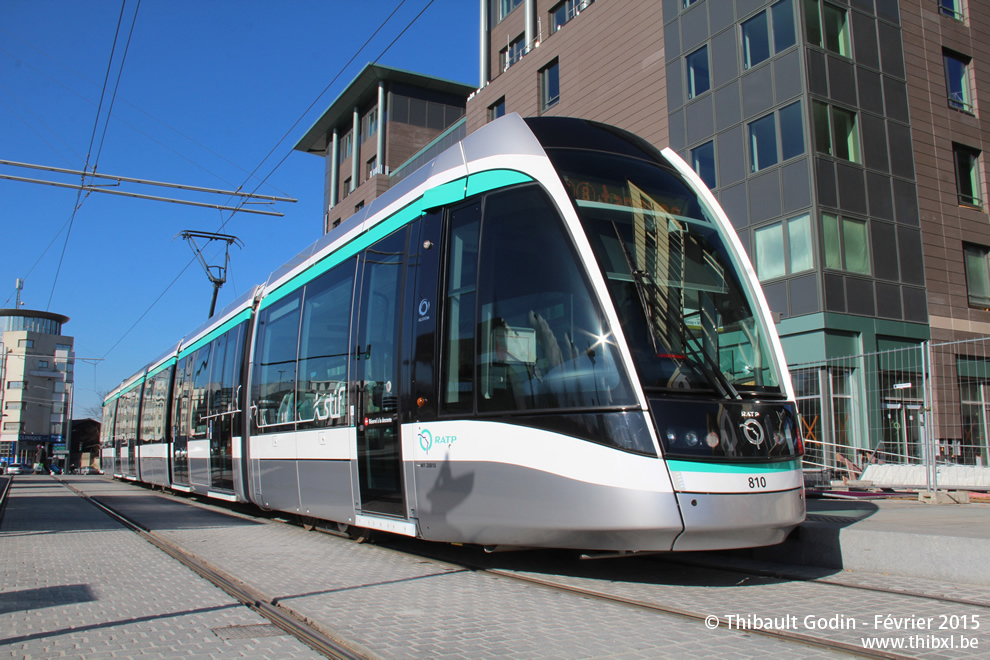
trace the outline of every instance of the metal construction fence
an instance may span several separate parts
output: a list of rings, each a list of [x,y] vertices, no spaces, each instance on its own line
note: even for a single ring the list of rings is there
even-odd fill
[[[990,337],[949,343],[924,342],[916,346],[830,359],[822,362],[789,365],[795,389],[806,448],[804,466],[808,483],[829,483],[835,479],[872,481],[876,486],[909,487],[933,490],[940,488],[990,488]]]

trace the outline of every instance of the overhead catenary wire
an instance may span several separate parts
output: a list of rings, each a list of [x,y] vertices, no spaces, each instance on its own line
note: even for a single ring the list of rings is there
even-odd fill
[[[276,144],[247,177],[246,181],[250,180],[286,138],[305,117],[374,38],[403,5],[406,0],[401,0],[397,6],[339,71]],[[183,268],[180,272],[138,318],[117,340],[103,355],[104,359],[123,341],[175,284],[192,264],[196,262],[195,256]],[[423,8],[403,29],[375,59],[375,63],[388,52],[391,48],[415,23],[432,4],[434,0],[429,0]],[[258,184],[252,192],[256,192],[288,157],[293,151],[289,150],[285,155]],[[234,216],[236,211],[219,224],[218,231],[222,231]]]
[[[117,100],[127,105],[186,140],[242,172],[247,173],[246,169],[205,145],[126,99],[118,95]],[[114,116],[115,120],[194,166],[229,185],[235,185],[221,176],[177,151],[148,133],[118,116]],[[85,102],[95,106],[92,101],[36,67],[1,47],[0,52],[5,54],[31,69]],[[0,26],[0,31],[16,39],[69,71],[83,80],[94,85],[98,84],[59,60],[5,29]],[[273,185],[272,187],[284,196],[288,194]],[[80,160],[83,158],[77,154]]]
[[[102,108],[111,71],[121,26],[123,21],[126,0],[122,0],[122,4],[104,82],[103,89],[97,111],[92,134],[84,168],[84,173],[89,167],[89,162],[100,120]],[[69,241],[74,220],[84,199],[82,195],[84,188],[80,187],[77,193],[76,201],[69,221],[64,243],[52,285],[51,292],[46,309],[50,310],[55,291]],[[140,7],[140,0],[137,0],[137,6],[133,15],[131,26],[120,65],[118,74],[111,97],[111,105],[118,86],[136,21],[138,11]],[[94,161],[93,170],[96,170],[99,156],[106,133],[106,128],[100,140],[97,157]],[[81,185],[85,186],[85,173],[81,180]],[[109,124],[109,112],[105,123]]]

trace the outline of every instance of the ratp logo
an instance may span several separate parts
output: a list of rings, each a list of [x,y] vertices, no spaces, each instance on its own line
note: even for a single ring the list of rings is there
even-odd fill
[[[434,435],[427,429],[422,429],[418,435],[419,443],[424,452],[428,453],[434,445],[451,445],[457,440],[457,436],[444,436]]]
[[[432,435],[428,430],[424,429],[419,434],[419,440],[421,448],[428,453],[432,445],[433,440]]]

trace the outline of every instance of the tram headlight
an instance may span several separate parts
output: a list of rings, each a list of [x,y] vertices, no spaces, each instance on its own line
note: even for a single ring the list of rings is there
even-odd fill
[[[668,428],[666,434],[667,441],[672,445],[676,442],[677,437],[676,432],[672,429]]]
[[[685,441],[687,446],[692,447],[696,446],[699,441],[697,433],[693,431],[688,431],[685,436]]]

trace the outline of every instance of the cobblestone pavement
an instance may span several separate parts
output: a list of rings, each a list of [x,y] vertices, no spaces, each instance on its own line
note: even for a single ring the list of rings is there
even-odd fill
[[[752,630],[725,628],[730,616],[745,625],[747,617],[778,617],[792,631],[859,645],[862,637],[908,638],[903,630],[875,629],[875,615],[890,616],[892,621],[942,616],[977,617],[979,631],[912,630],[911,634],[976,638],[983,655],[989,646],[990,608],[954,605],[822,584],[747,576],[644,558],[577,563],[568,552],[495,555],[497,566],[550,579],[720,617],[720,627],[710,631],[702,622],[605,602],[465,569],[450,564],[367,544],[360,544],[293,526],[226,516],[183,501],[101,478],[67,478],[74,485],[125,514],[136,517],[157,533],[246,582],[340,637],[354,642],[385,658],[651,658],[690,655],[692,657],[836,657],[842,654],[758,635]],[[196,623],[195,617],[238,617],[258,621],[247,611],[105,517],[102,530],[77,530],[80,525],[56,525],[54,520],[41,520],[26,535],[11,516],[17,507],[47,511],[54,503],[72,519],[96,508],[47,477],[19,480],[1,529],[0,544],[13,550],[0,553],[0,566],[5,567],[0,603],[22,603],[0,609],[0,630],[17,625],[19,639],[35,612],[52,621],[49,629],[86,637],[90,630],[74,632],[68,622],[77,607],[106,611],[119,598],[118,612],[105,615],[124,629],[142,625],[147,637],[135,634],[120,646],[125,656],[128,645],[153,653],[150,641],[197,633],[199,642],[224,623]],[[21,600],[3,600],[12,589],[37,588],[13,577],[10,561],[24,562],[30,575],[52,569],[39,567],[42,553],[27,543],[31,535],[57,537],[68,553],[69,533],[96,535],[98,539],[71,551],[74,570],[58,569],[63,577],[50,585],[62,591],[61,601],[26,610]],[[248,642],[212,641],[216,650],[203,649],[204,657],[239,657],[249,651],[267,657],[291,657],[288,653],[269,652],[257,646],[286,638],[260,638],[246,651],[236,644]],[[900,654],[920,657],[960,657],[977,649],[931,650],[931,638],[924,649],[901,649]],[[809,630],[806,622],[839,616],[837,630]],[[120,609],[150,600],[158,607],[159,614]],[[90,591],[71,591],[74,584]]]
[[[0,657],[25,658],[83,658],[87,660],[128,657],[161,658],[321,658],[304,644],[267,625],[263,628],[243,628],[268,622],[178,563],[51,478],[17,476],[14,481],[0,527]]]

